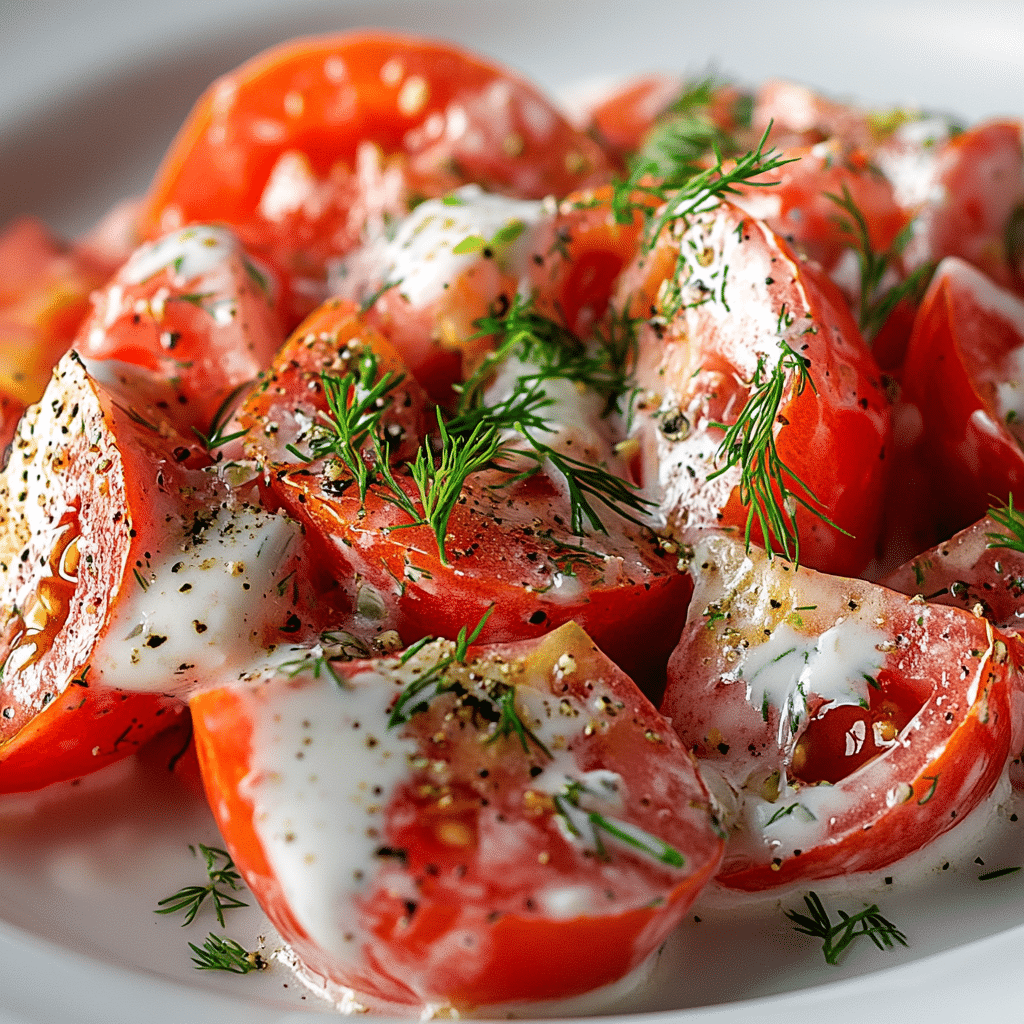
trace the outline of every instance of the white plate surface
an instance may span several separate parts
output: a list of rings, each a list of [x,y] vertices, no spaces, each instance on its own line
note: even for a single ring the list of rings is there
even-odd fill
[[[723,72],[752,84],[768,76],[790,77],[869,102],[909,101],[971,117],[1024,114],[1024,6],[1017,0],[974,2],[840,2],[641,0],[322,0],[158,0],[0,0],[0,224],[25,211],[40,215],[61,232],[81,231],[117,199],[141,190],[192,101],[210,80],[262,47],[296,34],[378,25],[452,38],[512,65],[552,89],[646,69]],[[219,842],[211,818],[201,803],[152,773],[125,764],[79,786],[57,788],[42,802],[0,800],[0,1023],[5,1024],[243,1024],[299,1024],[327,1011],[278,965],[262,975],[239,978],[192,971],[185,940],[200,941],[215,921],[197,921],[190,931],[152,913],[157,900],[200,876],[186,844]],[[890,954],[856,946],[838,968],[826,967],[812,940],[793,933],[781,909],[800,906],[800,892],[781,894],[755,908],[725,909],[706,899],[666,947],[649,982],[608,1009],[620,1024],[858,1021],[868,1014],[910,1022],[1019,1018],[1024,1000],[1024,872],[980,883],[979,872],[1024,863],[1024,823],[1007,806],[982,812],[980,840],[927,852],[918,865],[894,867],[891,886],[881,879],[827,896],[828,905],[854,911],[874,900],[908,936],[910,947]],[[237,911],[226,930],[244,941],[275,941],[257,911]]]

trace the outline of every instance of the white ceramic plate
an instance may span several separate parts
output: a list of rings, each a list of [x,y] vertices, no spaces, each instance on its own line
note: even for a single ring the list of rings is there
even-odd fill
[[[85,228],[113,202],[142,188],[192,101],[212,78],[261,48],[295,34],[377,25],[453,38],[515,66],[551,89],[644,69],[720,70],[750,83],[772,75],[804,80],[834,93],[875,102],[910,101],[965,115],[1024,114],[1024,7],[1016,0],[962,3],[732,0],[727,9],[712,0],[361,0],[312,3],[295,0],[134,0],[0,0],[0,223],[28,211],[68,234]],[[134,765],[123,765],[75,787],[58,787],[42,801],[0,800],[0,1021],[4,1024],[95,1022],[165,1024],[296,1024],[327,1011],[280,967],[243,978],[195,972],[186,945],[218,927],[211,917],[184,932],[174,920],[152,914],[157,900],[202,875],[186,844],[219,841],[203,803]],[[644,987],[609,1008],[620,1024],[682,1024],[693,1021],[862,1021],[866,1014],[929,1022],[1008,1017],[1024,1000],[1020,950],[1024,937],[1024,872],[980,883],[979,872],[1024,863],[1024,825],[1007,806],[981,815],[982,838],[955,849],[931,850],[915,865],[894,868],[894,881],[830,892],[828,905],[854,911],[874,900],[907,935],[910,947],[890,953],[855,946],[839,968],[826,967],[813,941],[792,931],[781,910],[800,906],[800,892],[781,894],[754,908],[726,909],[705,901],[670,941]],[[275,941],[256,910],[235,912],[227,930],[244,942]]]

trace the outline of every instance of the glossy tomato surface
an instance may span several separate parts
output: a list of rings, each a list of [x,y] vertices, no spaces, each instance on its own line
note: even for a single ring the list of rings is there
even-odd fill
[[[271,50],[215,83],[199,101],[157,173],[142,214],[143,233],[152,238],[171,228],[198,221],[219,221],[235,225],[245,242],[271,258],[284,272],[294,310],[308,303],[302,292],[322,279],[326,258],[352,249],[363,229],[405,212],[416,198],[443,195],[464,182],[477,182],[492,191],[532,198],[566,194],[575,188],[607,177],[608,167],[601,149],[587,136],[573,128],[546,98],[516,75],[449,44],[391,34],[365,33],[296,41]]]
[[[636,421],[643,484],[676,536],[705,529],[734,529],[761,544],[765,540],[760,513],[775,505],[784,509],[787,525],[770,527],[770,543],[815,568],[851,574],[862,570],[875,552],[890,445],[889,405],[877,367],[840,294],[812,264],[800,261],[782,239],[736,206],[727,203],[666,225],[650,250],[642,253],[620,278],[617,302],[641,319],[637,376],[640,387]],[[749,425],[743,436],[755,443],[735,441],[733,448],[755,452],[729,465],[723,430],[745,417]],[[757,486],[742,483],[741,473],[759,474]]]
[[[275,302],[275,284],[268,271],[255,265],[228,230],[202,225],[177,230],[136,250],[111,281],[94,295],[93,308],[76,335],[75,348],[92,373],[152,423],[166,422],[182,434],[216,435],[216,418],[235,393],[258,375],[284,341],[284,326]]]
[[[460,658],[451,642],[437,642],[403,658],[333,664],[332,673],[305,671],[252,688],[214,690],[192,701],[201,766],[213,809],[237,864],[271,918],[313,974],[353,989],[362,1005],[406,1013],[422,1004],[460,1009],[560,998],[609,984],[635,969],[664,939],[718,864],[722,844],[706,795],[687,753],[654,708],[578,627],[567,625],[538,640],[472,649]]]
[[[669,683],[662,709],[694,752],[709,783],[731,809],[731,838],[719,880],[728,887],[749,890],[878,869],[912,853],[956,825],[994,790],[1022,736],[1018,648],[983,619],[957,609],[926,603],[859,580],[825,576],[752,551],[748,557],[737,543],[718,537],[697,547],[693,567],[697,582],[691,617],[669,666]]]
[[[921,461],[928,467],[934,489],[943,497],[933,505],[936,539],[941,539],[983,517],[993,502],[1007,502],[1010,494],[1024,491],[1024,455],[1021,450],[1019,421],[1024,422],[1022,357],[1024,353],[1024,302],[960,259],[951,258],[940,263],[914,323],[903,376],[903,400],[910,409]]]

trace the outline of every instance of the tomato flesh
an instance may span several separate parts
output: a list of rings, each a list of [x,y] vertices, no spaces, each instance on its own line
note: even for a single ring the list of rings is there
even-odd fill
[[[609,984],[638,966],[664,939],[713,871],[722,849],[706,796],[688,755],[650,704],[577,628],[570,624],[535,641],[471,649],[465,661],[452,667],[440,692],[428,686],[389,729],[400,695],[454,646],[438,642],[406,660],[333,663],[344,686],[307,672],[257,687],[213,690],[192,699],[200,762],[212,807],[233,857],[270,917],[314,976],[355,990],[361,1004],[380,1010],[436,1003],[461,1011],[511,1002],[561,998]],[[317,863],[332,848],[345,857],[361,842],[368,856],[340,874],[311,902],[296,868],[310,852]],[[277,793],[294,779],[305,800],[316,800],[320,826],[310,831],[301,813],[289,814],[294,839],[277,832]],[[308,775],[322,744],[351,768],[325,788]],[[563,799],[580,800],[610,826],[631,832],[633,845],[592,831],[594,818],[573,819]],[[280,736],[300,735],[301,779],[285,763],[296,759],[287,739],[280,760],[259,743],[269,726]],[[363,764],[383,747],[395,768],[361,783]],[[524,733],[501,729],[495,696],[513,704]],[[587,794],[572,797],[572,783],[578,777]],[[313,704],[322,709],[317,725],[308,716]]]

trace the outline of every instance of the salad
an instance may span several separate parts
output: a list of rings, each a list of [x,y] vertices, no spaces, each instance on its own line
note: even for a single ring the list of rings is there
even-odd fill
[[[1008,799],[1024,737],[1020,638],[1024,528],[1018,509],[1024,292],[1024,158],[1017,121],[965,127],[913,111],[865,112],[782,82],[747,90],[726,82],[650,76],[629,82],[571,120],[519,76],[442,42],[367,33],[295,42],[265,53],[210,87],[180,131],[147,193],[68,246],[28,219],[0,237],[0,320],[6,345],[0,395],[9,458],[1,477],[0,793],[17,794],[74,780],[143,750],[172,749],[174,770],[199,772],[225,848],[203,847],[211,886],[162,901],[161,913],[214,900],[221,925],[243,880],[280,933],[293,968],[342,1007],[405,1015],[505,1012],[635,985],[701,894],[799,892],[788,915],[834,961],[860,936],[889,947],[907,938],[874,904],[834,924],[814,888],[830,879],[888,870]],[[264,965],[263,954],[211,933],[196,964],[244,973]]]

